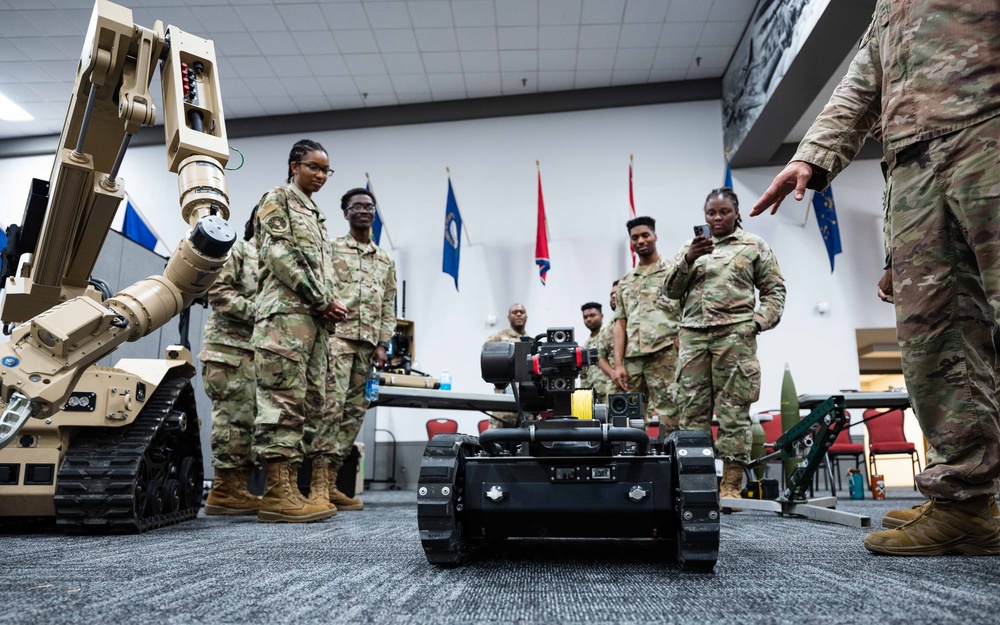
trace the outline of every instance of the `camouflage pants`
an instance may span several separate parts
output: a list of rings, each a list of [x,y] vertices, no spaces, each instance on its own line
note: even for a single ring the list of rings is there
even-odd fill
[[[1000,422],[996,392],[994,332],[1000,319],[1000,164],[1000,116],[902,151],[892,171],[888,193],[894,298],[903,372],[916,417],[930,445],[927,468],[917,476],[918,488],[927,496],[955,500],[996,493],[1000,464]]]
[[[647,404],[646,422],[650,421],[654,413],[658,418],[665,434],[679,429],[679,421],[674,399],[674,381],[677,364],[677,353],[672,341],[668,346],[654,353],[636,357],[626,357],[623,362],[628,379],[629,392],[642,392],[646,396]]]
[[[206,393],[212,401],[212,415],[211,448],[213,466],[218,469],[231,469],[249,467],[253,462],[251,455],[256,399],[255,395],[256,385],[254,370],[254,352],[225,345],[206,344],[199,357],[202,363],[202,378]]]
[[[677,376],[677,404],[680,415],[680,428],[687,430],[702,430],[710,435],[713,410],[719,422],[718,440],[714,443],[720,457],[741,464],[747,464],[750,460],[751,435],[750,404],[758,399],[760,386],[760,367],[756,355],[756,327],[752,321],[701,329],[682,328],[679,335],[680,343]]]
[[[578,383],[581,388],[593,388],[595,401],[599,403],[606,403],[608,393],[610,388],[613,384],[608,377],[596,364],[587,366],[586,375],[582,375]]]
[[[255,347],[254,363],[257,380],[257,413],[255,421],[254,451],[266,459],[285,459],[297,462],[302,460],[300,445],[304,427],[322,418],[325,402],[325,385],[328,363],[328,332],[320,322],[311,315],[297,314],[276,314],[255,325],[252,341]]]
[[[369,403],[365,398],[365,387],[375,346],[366,342],[349,340],[331,335],[329,341],[329,372],[326,378],[326,406],[321,422],[306,427],[306,435],[303,441],[308,455],[312,457],[322,456],[328,458],[333,470],[338,471],[347,457],[361,429]]]

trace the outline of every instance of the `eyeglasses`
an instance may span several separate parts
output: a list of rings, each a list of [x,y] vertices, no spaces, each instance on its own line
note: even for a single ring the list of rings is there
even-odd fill
[[[316,164],[312,162],[295,161],[296,163],[306,167],[313,173],[325,173],[329,178],[334,172],[334,170],[329,168],[323,168]]]
[[[347,207],[348,211],[368,213],[373,213],[377,210],[374,204],[352,204]]]

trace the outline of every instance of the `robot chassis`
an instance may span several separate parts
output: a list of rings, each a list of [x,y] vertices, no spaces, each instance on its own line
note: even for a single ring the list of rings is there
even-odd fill
[[[595,404],[590,393],[574,392],[575,380],[583,366],[597,364],[596,350],[580,348],[574,341],[573,328],[552,328],[544,335],[515,344],[485,343],[481,356],[482,379],[498,385],[512,383],[519,416],[518,428],[485,430],[479,437],[461,434],[437,435],[426,445],[418,485],[418,523],[422,545],[430,564],[455,565],[488,540],[520,537],[644,538],[670,541],[676,546],[676,560],[685,571],[712,571],[718,557],[720,514],[713,445],[707,433],[691,431],[672,432],[664,441],[650,440],[642,421],[642,397],[638,394],[612,394],[607,405]]]

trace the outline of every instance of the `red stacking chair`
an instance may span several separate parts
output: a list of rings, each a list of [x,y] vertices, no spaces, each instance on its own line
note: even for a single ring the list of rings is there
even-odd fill
[[[876,456],[901,455],[909,456],[914,479],[914,490],[916,490],[915,475],[921,470],[919,458],[914,444],[905,439],[903,424],[904,413],[902,409],[895,408],[890,410],[874,409],[866,410],[863,415],[869,438],[869,475],[877,475]]]
[[[480,434],[489,428],[490,423],[489,419],[484,419],[478,422],[478,429]]]
[[[841,487],[841,475],[839,461],[842,458],[853,458],[855,464],[855,468],[860,472],[860,465],[864,457],[864,445],[860,443],[855,443],[851,441],[849,429],[845,426],[841,431],[835,441],[829,448],[827,454],[832,471],[836,474],[837,486],[839,490]]]
[[[427,421],[426,426],[429,440],[438,434],[453,434],[458,432],[458,425],[457,421],[450,419],[434,419]]]

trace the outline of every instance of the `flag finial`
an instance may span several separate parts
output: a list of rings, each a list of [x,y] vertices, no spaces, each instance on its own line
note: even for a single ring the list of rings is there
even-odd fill
[[[450,174],[450,169],[447,165],[446,168],[446,173]]]

